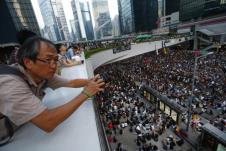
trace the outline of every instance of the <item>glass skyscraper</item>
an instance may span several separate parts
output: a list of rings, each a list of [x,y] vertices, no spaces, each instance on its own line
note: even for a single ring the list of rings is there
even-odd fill
[[[71,41],[73,41],[77,42],[78,40],[77,36],[76,38],[77,34],[76,35],[77,32],[75,24],[76,24],[76,23],[74,19],[69,21],[70,22],[71,30],[71,39],[72,37]]]
[[[127,34],[131,33],[135,31],[134,24],[134,20],[133,16],[134,17],[132,13],[132,7],[133,9],[132,4],[133,4],[132,0],[118,0],[118,6],[119,14],[119,18],[121,34]]]
[[[79,12],[77,11],[78,9],[76,8],[80,6],[77,6],[74,0],[72,0],[71,3],[73,13],[74,19],[75,32],[74,32],[76,39],[76,41],[79,41],[82,37],[85,38],[86,38],[85,32],[84,30],[84,35],[85,37],[83,37],[81,31],[82,33],[80,26],[81,22],[79,22],[79,17],[78,16]],[[81,29],[85,30],[83,29],[84,27],[84,25],[82,25],[83,28]]]
[[[88,40],[92,40],[94,39],[94,35],[92,21],[91,15],[90,8],[88,1],[84,0],[72,0],[71,3],[73,14],[75,22],[76,30],[77,31],[76,34],[77,34],[76,37],[77,37],[79,41]]]
[[[165,0],[158,0],[158,16],[159,18],[165,16]]]
[[[6,43],[13,42],[17,42],[16,37],[16,32],[22,29],[27,29],[32,31],[40,35],[40,31],[38,25],[33,8],[30,0],[17,1],[13,0],[1,0],[0,3],[0,17],[2,21],[2,22],[0,25],[0,35],[1,33],[0,43]]]
[[[42,16],[44,21],[45,27],[45,31],[47,34],[49,39],[53,41],[56,41],[69,40],[70,38],[69,32],[66,20],[64,13],[62,4],[61,0],[39,0],[39,3]]]
[[[119,10],[119,16],[121,33],[124,34],[136,33],[143,32],[151,32],[153,28],[154,29],[157,28],[158,10],[158,1],[156,0],[139,0],[141,1],[133,0],[118,0]]]
[[[62,0],[54,0],[54,1],[52,0],[52,5],[54,6],[52,6],[54,10],[55,16],[57,20],[58,27],[60,32],[61,38],[63,40],[67,40],[67,41],[71,39],[70,37],[69,30],[68,28],[66,19],[65,14],[63,8]]]
[[[216,15],[225,14],[226,10],[226,4],[224,0],[213,0],[209,1],[205,0],[194,0],[196,1],[190,0],[180,0],[180,20],[183,21],[188,21],[192,20],[201,19],[206,17],[210,17]]]
[[[95,24],[95,29],[94,27],[96,38],[99,39],[105,37],[112,36],[112,25],[109,10],[108,5],[108,1],[106,0],[94,0],[92,1],[93,11],[94,20]]]
[[[92,21],[90,8],[89,3],[88,1],[83,1],[85,2],[80,2],[80,7],[83,21],[85,29],[87,40],[93,40],[94,38],[94,34]]]
[[[179,11],[180,4],[180,0],[165,0],[165,11],[166,9],[165,15],[170,15],[175,12]]]

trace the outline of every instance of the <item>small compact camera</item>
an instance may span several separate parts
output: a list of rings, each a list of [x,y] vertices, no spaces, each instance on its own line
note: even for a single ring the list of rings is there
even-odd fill
[[[101,79],[106,83],[110,82],[110,78],[108,74],[107,73],[103,73],[101,74],[100,75],[100,79]]]

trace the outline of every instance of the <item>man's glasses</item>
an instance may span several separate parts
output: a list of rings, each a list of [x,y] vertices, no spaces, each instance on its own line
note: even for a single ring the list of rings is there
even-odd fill
[[[59,61],[58,59],[48,59],[44,60],[37,58],[35,59],[49,65],[57,65]]]

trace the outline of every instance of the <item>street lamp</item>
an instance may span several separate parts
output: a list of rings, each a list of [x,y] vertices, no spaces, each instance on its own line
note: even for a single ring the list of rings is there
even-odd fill
[[[192,86],[191,97],[188,98],[189,103],[188,110],[188,117],[186,131],[190,130],[189,129],[190,120],[191,116],[191,109],[192,109],[191,105],[194,98],[194,92],[195,84],[195,80],[197,65],[198,59],[203,58],[201,57],[205,57],[209,55],[213,54],[213,52],[210,52],[206,53],[206,54],[195,58],[195,63],[193,73]]]

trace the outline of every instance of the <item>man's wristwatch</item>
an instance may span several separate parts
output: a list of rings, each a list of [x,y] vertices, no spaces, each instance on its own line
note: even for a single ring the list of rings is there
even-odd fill
[[[92,94],[91,94],[87,91],[84,89],[83,88],[82,94],[83,94],[90,98],[91,96],[92,98]]]

